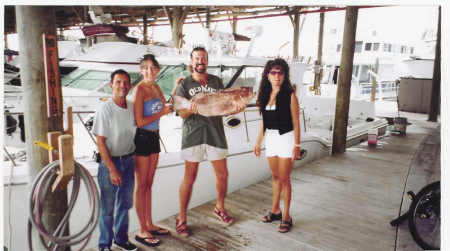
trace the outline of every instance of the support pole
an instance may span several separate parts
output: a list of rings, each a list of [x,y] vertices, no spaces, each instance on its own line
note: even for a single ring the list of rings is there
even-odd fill
[[[146,45],[148,44],[148,28],[147,15],[148,14],[144,13],[143,18],[143,44]]]
[[[358,7],[346,7],[346,12],[342,48],[342,53],[340,65],[340,73],[338,79],[338,85],[336,99],[336,103],[334,124],[332,150],[332,154],[341,153],[345,152],[346,148],[347,129],[350,98],[350,94],[353,62],[355,43],[355,38],[357,25]]]
[[[186,18],[190,10],[190,6],[180,7],[174,7],[170,8],[166,6],[163,6],[165,12],[169,20],[171,26],[172,36],[172,40],[174,44],[175,47],[179,49],[182,48],[183,40],[183,29],[184,21]]]
[[[314,89],[315,95],[320,95],[320,84],[322,77],[323,72],[322,65],[322,60],[323,40],[324,18],[325,13],[321,12],[320,15],[320,25],[319,29],[318,48],[317,64],[316,62],[317,67],[319,67],[318,72],[315,73],[314,84]],[[321,10],[325,9],[322,6]]]
[[[237,15],[233,13],[232,29],[232,33],[234,34],[237,33],[237,24],[238,20],[237,19]]]
[[[23,89],[26,144],[27,161],[29,165],[29,174],[32,179],[49,163],[48,153],[37,147],[32,142],[39,141],[47,142],[47,132],[52,131],[63,131],[63,126],[62,115],[56,117],[48,118],[47,114],[45,72],[43,54],[43,41],[42,37],[43,33],[56,35],[55,12],[53,7],[46,6],[16,5],[16,17],[17,29],[19,37],[19,47],[20,55],[22,55],[20,64],[21,72],[21,80]],[[44,199],[43,212],[43,223],[49,232],[53,232],[63,217],[67,209],[67,193],[66,189],[47,194],[49,195]],[[40,243],[39,237],[33,235],[33,243]],[[47,250],[42,247],[36,247],[35,250]],[[70,250],[69,247],[64,250]],[[62,111],[62,103],[60,109]]]
[[[299,54],[299,41],[300,23],[300,15],[297,7],[293,9],[295,10],[294,16],[293,27],[294,25],[293,40],[293,58],[296,59],[298,58]]]
[[[436,122],[439,113],[440,103],[440,96],[441,74],[441,64],[440,66],[441,60],[441,7],[439,7],[438,22],[437,36],[435,54],[432,89],[431,93],[431,97],[428,121]]]
[[[376,93],[378,78],[377,80],[378,75],[379,63],[379,58],[376,58],[374,69],[373,72],[377,75],[375,76],[372,75],[372,84],[370,100],[372,102],[374,102],[376,97]],[[381,86],[380,88],[380,94],[381,92]],[[380,97],[381,99],[381,96]]]
[[[206,9],[206,29],[209,30],[210,30],[211,18],[210,9],[208,6]]]

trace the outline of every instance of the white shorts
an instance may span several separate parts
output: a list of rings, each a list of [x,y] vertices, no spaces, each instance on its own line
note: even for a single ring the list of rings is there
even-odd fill
[[[292,153],[294,145],[295,145],[294,132],[293,130],[282,135],[280,135],[278,130],[266,129],[265,134],[265,151],[266,157],[272,157],[277,156],[281,158],[292,158]]]
[[[228,153],[228,150],[226,149],[214,147],[206,144],[203,144],[195,146],[191,147],[181,150],[181,158],[187,161],[194,162],[200,162],[206,159],[210,161],[225,159]]]

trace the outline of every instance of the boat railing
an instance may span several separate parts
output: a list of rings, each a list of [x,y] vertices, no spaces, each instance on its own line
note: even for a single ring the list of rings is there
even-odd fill
[[[257,107],[255,104],[249,104],[246,109],[242,112],[243,116],[244,123],[247,142],[250,142],[249,132],[248,127],[248,123],[261,120],[261,118],[255,119],[247,119],[247,113],[250,112],[258,112],[258,109],[253,109]],[[96,145],[97,143],[95,138],[91,132],[90,129],[82,117],[81,114],[92,114],[96,112],[94,111],[72,111],[72,114],[76,114],[83,127],[86,131],[94,144]],[[307,130],[307,124],[305,116],[304,107],[300,107],[300,112],[303,120],[303,124],[304,132],[308,131]],[[161,145],[162,145],[164,150],[166,153],[168,152],[164,142],[162,138],[160,138]],[[23,112],[8,112],[8,115],[23,115]]]

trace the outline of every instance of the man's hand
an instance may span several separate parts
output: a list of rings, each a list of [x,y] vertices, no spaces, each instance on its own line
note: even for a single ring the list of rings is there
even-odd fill
[[[122,184],[122,175],[118,172],[116,168],[112,168],[114,169],[110,169],[110,179],[112,184],[117,186],[121,186]]]
[[[193,114],[198,114],[198,108],[196,103],[195,102],[191,102],[190,108],[189,111]]]

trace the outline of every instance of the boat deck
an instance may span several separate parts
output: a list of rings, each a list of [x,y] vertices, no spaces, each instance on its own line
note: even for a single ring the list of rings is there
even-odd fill
[[[155,250],[421,250],[412,239],[405,223],[396,228],[389,225],[390,221],[398,216],[400,207],[403,203],[402,213],[406,211],[409,204],[404,192],[410,190],[416,192],[426,184],[440,179],[440,130],[436,123],[412,120],[405,137],[390,136],[380,139],[377,147],[369,147],[364,143],[348,149],[345,154],[324,158],[293,170],[292,177],[293,192],[291,210],[294,225],[290,233],[282,234],[277,232],[279,223],[263,223],[259,220],[271,207],[271,180],[269,179],[229,194],[226,203],[229,212],[237,218],[236,223],[228,227],[222,226],[212,214],[215,201],[211,201],[188,211],[188,226],[193,234],[188,238],[183,238],[176,235],[174,228],[174,216],[158,223],[172,231],[172,236],[160,238],[163,243]],[[151,250],[140,245],[140,250]]]

